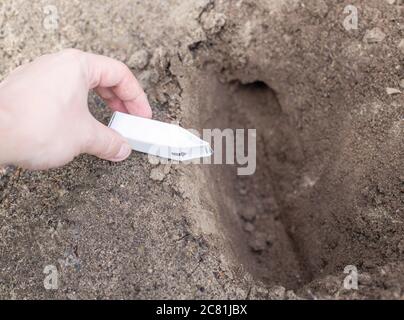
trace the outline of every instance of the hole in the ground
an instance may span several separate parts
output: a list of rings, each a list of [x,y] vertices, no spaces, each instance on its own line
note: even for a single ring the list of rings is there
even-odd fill
[[[289,123],[288,117],[284,114],[273,90],[264,82],[260,81],[244,84],[237,81],[225,85],[210,79],[206,86],[208,91],[202,99],[202,109],[205,115],[209,114],[214,116],[205,117],[202,121],[204,128],[257,129],[257,161],[255,174],[250,176],[237,176],[237,166],[225,165],[209,166],[208,174],[214,185],[211,192],[220,209],[222,221],[226,228],[232,249],[243,266],[257,279],[271,285],[278,284],[292,289],[297,288],[311,280],[310,272],[305,268],[304,258],[300,253],[299,247],[293,236],[293,226],[288,219],[285,207],[285,197],[290,191],[299,169],[301,153],[295,132]]]
[[[269,285],[277,284],[306,293],[305,283],[312,287],[319,283],[327,284],[343,279],[345,267],[353,265],[360,272],[378,273],[380,268],[401,258],[402,226],[396,218],[399,211],[399,188],[397,176],[399,164],[396,151],[400,149],[395,139],[400,133],[394,129],[387,130],[390,116],[396,117],[398,109],[393,108],[387,117],[374,128],[374,114],[365,116],[369,97],[358,98],[347,93],[336,91],[328,96],[316,96],[317,88],[299,84],[290,88],[281,87],[279,82],[270,84],[279,89],[279,94],[274,92],[268,82],[261,81],[267,77],[275,81],[274,75],[261,70],[248,69],[239,79],[250,79],[255,72],[261,75],[256,82],[244,83],[237,81],[223,83],[226,77],[240,75],[243,71],[207,63],[195,75],[183,95],[191,103],[195,103],[198,108],[190,108],[185,117],[203,128],[235,129],[240,128],[257,130],[257,169],[253,176],[237,176],[237,166],[228,165],[204,166],[202,169],[206,175],[200,185],[207,198],[200,202],[210,212],[214,209],[218,230],[224,233],[222,240],[224,256],[235,258],[237,267],[243,265],[253,276]],[[357,107],[345,106],[346,101],[356,101]],[[385,132],[394,130],[394,139]],[[377,101],[377,109],[385,102]],[[226,255],[229,245],[232,252]],[[288,96],[288,92],[293,92],[294,97]],[[384,155],[382,150],[387,151],[388,157]],[[280,99],[284,105],[280,105],[277,95]]]

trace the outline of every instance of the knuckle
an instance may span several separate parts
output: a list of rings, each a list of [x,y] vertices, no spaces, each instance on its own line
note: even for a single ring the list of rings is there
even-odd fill
[[[86,65],[86,56],[83,51],[79,50],[80,49],[68,48],[70,49],[65,49],[59,52],[57,56],[59,57],[65,66],[69,66],[69,70],[75,74],[75,75],[80,77],[84,76],[84,78],[85,78],[88,72]]]
[[[84,52],[78,49],[72,48],[68,48],[60,51],[59,54],[65,57],[74,58],[76,58],[82,55],[83,53]]]
[[[71,63],[75,65],[81,65],[84,60],[84,52],[80,50],[70,48],[72,49],[65,49],[59,52],[58,56],[63,59],[64,62]]]

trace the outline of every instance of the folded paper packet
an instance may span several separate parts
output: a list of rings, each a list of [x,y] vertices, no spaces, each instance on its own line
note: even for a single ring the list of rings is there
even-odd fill
[[[213,152],[208,142],[202,140],[190,132],[180,126],[135,116],[119,112],[115,112],[112,117],[109,126],[127,139],[133,150],[153,155],[178,161],[184,161],[211,156]]]

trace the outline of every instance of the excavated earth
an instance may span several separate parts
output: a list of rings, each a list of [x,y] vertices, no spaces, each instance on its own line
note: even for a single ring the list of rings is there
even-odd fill
[[[9,71],[41,54],[71,47],[115,57],[127,63],[144,86],[153,107],[155,118],[195,129],[256,129],[257,168],[254,175],[237,175],[238,165],[154,164],[146,155],[135,153],[126,162],[114,164],[83,155],[64,168],[41,172],[28,172],[11,166],[0,170],[0,298],[113,299],[187,298],[256,299],[331,299],[404,298],[404,104],[402,91],[404,86],[404,5],[403,1],[361,0],[235,0],[83,1],[53,0],[58,20],[50,20],[46,1],[3,0],[0,5],[0,73],[4,78]],[[89,99],[90,110],[100,121],[107,123],[112,113],[99,98],[92,94]],[[44,267],[54,265],[59,273],[58,290],[44,289]],[[347,30],[343,24],[348,14],[343,8],[353,4],[358,10],[358,29]],[[344,286],[346,267],[358,269],[358,289]]]

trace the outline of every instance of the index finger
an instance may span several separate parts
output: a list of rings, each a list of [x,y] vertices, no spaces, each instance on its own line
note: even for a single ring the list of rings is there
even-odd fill
[[[92,89],[100,87],[105,88],[111,88],[115,95],[122,101],[129,113],[140,116],[150,118],[152,114],[151,108],[146,95],[139,83],[128,67],[123,63],[117,60],[107,57],[90,53],[85,53],[88,70],[88,78],[89,88]]]

